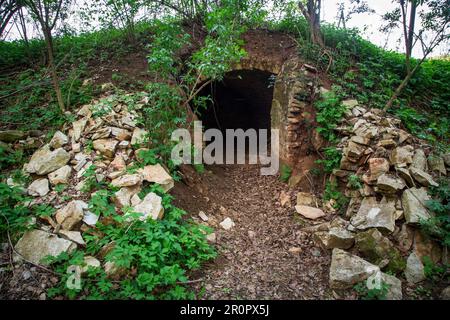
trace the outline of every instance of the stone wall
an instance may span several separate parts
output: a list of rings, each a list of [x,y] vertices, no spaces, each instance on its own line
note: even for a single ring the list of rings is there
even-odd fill
[[[306,111],[311,111],[317,85],[317,72],[314,68],[303,63],[297,58],[293,58],[288,60],[282,64],[277,63],[269,59],[244,59],[233,67],[233,70],[258,70],[270,72],[277,76],[274,86],[274,90],[271,113],[271,128],[280,130],[280,158],[282,162],[294,166],[296,161],[301,154],[302,141],[303,136],[308,134],[309,129],[308,124],[314,115]]]

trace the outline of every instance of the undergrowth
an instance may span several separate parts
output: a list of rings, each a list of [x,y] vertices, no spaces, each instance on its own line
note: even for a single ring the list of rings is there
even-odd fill
[[[329,54],[323,54],[322,49],[310,43],[308,25],[304,19],[294,14],[288,15],[280,21],[273,23],[274,28],[295,34],[300,44],[299,48],[299,55],[315,65],[322,71],[328,70],[328,74],[334,84],[339,85],[347,98],[354,98],[368,107],[383,108],[395,89],[406,75],[405,54],[385,50],[362,38],[359,29],[342,29],[330,24],[324,23],[321,27],[327,49],[331,57],[331,65]],[[421,66],[399,98],[393,108],[389,111],[400,117],[407,129],[415,135],[437,144],[445,149],[450,137],[449,124],[449,114],[450,89],[448,85],[450,77],[450,60],[428,59]],[[412,65],[417,62],[413,58]]]
[[[71,254],[64,253],[55,258],[49,258],[48,262],[55,267],[55,271],[61,276],[59,285],[48,291],[48,297],[64,296],[74,299],[134,299],[138,300],[169,299],[194,299],[194,294],[186,288],[189,272],[198,269],[202,263],[215,257],[215,251],[206,241],[205,234],[210,233],[211,229],[182,218],[187,213],[171,204],[172,197],[162,191],[160,187],[155,186],[146,190],[155,192],[162,197],[162,201],[165,211],[164,218],[159,221],[152,220],[127,222],[123,216],[116,213],[111,200],[113,193],[106,190],[97,193],[89,203],[90,210],[95,214],[101,214],[108,219],[109,223],[97,222],[96,231],[84,237],[87,243],[84,251],[79,250]],[[105,260],[113,263],[116,270],[115,276],[108,276],[102,268],[89,267],[82,275],[80,286],[76,288],[66,286],[72,274],[67,272],[70,266],[76,266],[85,267],[83,258],[88,255],[98,255],[104,245],[113,243],[113,249],[105,255]]]
[[[439,182],[439,186],[435,187],[431,186],[429,189],[429,193],[432,198],[426,202],[426,207],[435,215],[426,220],[421,220],[420,223],[422,230],[427,234],[440,242],[443,246],[450,247],[450,218],[449,214],[450,210],[450,184],[448,179],[443,178]]]

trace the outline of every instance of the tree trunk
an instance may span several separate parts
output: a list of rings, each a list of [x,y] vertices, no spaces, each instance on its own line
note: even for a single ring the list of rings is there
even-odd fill
[[[408,72],[412,71],[411,70],[411,62],[413,43],[415,24],[416,13],[417,9],[417,5],[415,1],[411,2],[410,16],[408,30],[408,35],[406,41],[407,41],[406,46],[406,64]]]
[[[57,74],[55,65],[54,61],[53,50],[52,38],[51,33],[46,26],[42,26],[43,28],[44,36],[46,44],[48,57],[48,67],[49,67],[55,92],[57,97],[58,104],[62,112],[65,112],[65,107],[61,91],[59,84],[59,79]]]
[[[394,102],[399,96],[403,90],[409,82],[412,77],[416,71],[423,61],[422,59],[414,68],[412,71],[408,72],[407,76],[404,79],[401,83],[397,88],[394,93],[389,100],[383,110],[386,111],[392,106]]]
[[[317,1],[317,3],[313,0],[309,0],[306,8],[303,3],[299,2],[298,1],[298,5],[304,16],[308,22],[310,29],[310,34],[311,42],[320,46],[323,48],[325,47],[320,30],[320,10],[321,0]]]

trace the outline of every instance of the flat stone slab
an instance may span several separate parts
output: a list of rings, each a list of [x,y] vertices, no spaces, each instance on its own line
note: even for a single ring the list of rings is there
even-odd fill
[[[47,256],[51,256],[55,257],[64,252],[71,252],[76,248],[76,244],[71,241],[61,238],[53,234],[40,230],[34,230],[30,231],[27,231],[17,243],[14,249],[24,258],[29,261],[36,264],[43,264],[42,259]],[[18,258],[20,261],[20,256]]]

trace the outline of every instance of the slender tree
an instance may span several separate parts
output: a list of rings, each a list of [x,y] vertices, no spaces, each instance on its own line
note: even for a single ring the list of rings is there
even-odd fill
[[[0,0],[0,37],[1,39],[6,29],[14,15],[21,9],[23,4],[22,1],[18,0]]]
[[[398,0],[398,6],[394,11],[386,13],[384,17],[387,23],[381,30],[387,32],[393,28],[399,26],[402,28],[405,47],[405,64],[406,74],[403,80],[396,89],[384,108],[386,110],[390,108],[402,92],[421,65],[433,51],[437,47],[442,43],[450,38],[449,30],[450,14],[450,4],[449,0]],[[413,49],[417,43],[420,43],[422,51],[422,58],[412,63],[412,55]],[[417,16],[420,15],[420,25],[416,27]]]
[[[346,28],[346,23],[350,20],[352,16],[356,14],[369,13],[374,13],[375,11],[369,7],[368,3],[366,1],[360,0],[350,0],[351,7],[347,12],[346,7],[344,0],[338,4],[338,12],[337,16],[338,24],[338,28],[342,25],[345,30]]]
[[[24,5],[28,8],[33,18],[37,21],[41,28],[46,45],[48,62],[48,66],[52,77],[52,80],[57,99],[60,108],[63,112],[66,110],[61,91],[54,58],[54,51],[52,31],[61,17],[63,12],[67,11],[70,4],[70,0],[23,0]]]
[[[325,47],[324,43],[320,29],[320,20],[321,8],[322,0],[303,0],[298,2],[298,5],[303,15],[308,22],[310,29],[310,36],[312,43],[319,45],[323,48]]]

